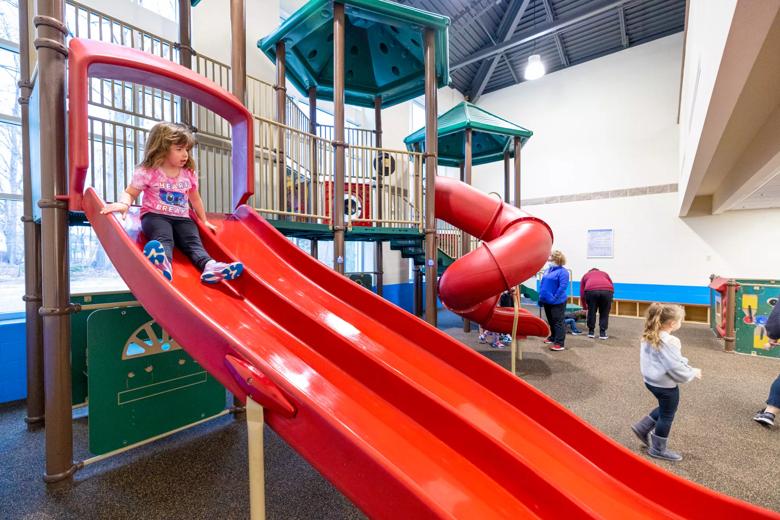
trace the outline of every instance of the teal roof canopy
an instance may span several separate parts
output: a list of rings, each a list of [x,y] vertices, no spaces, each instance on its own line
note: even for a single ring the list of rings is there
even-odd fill
[[[520,137],[522,146],[533,135],[532,131],[510,122],[468,102],[464,101],[438,117],[438,165],[456,167],[465,162],[465,150],[466,128],[472,129],[472,166],[502,160],[505,149],[510,152],[510,157],[514,157],[513,137]],[[404,142],[409,151],[425,151],[425,126],[406,137]]]
[[[424,68],[423,45],[424,28],[435,30],[435,69],[438,87],[449,85],[448,40],[449,18],[385,0],[340,0],[345,7],[345,101],[348,105],[374,107],[374,97],[381,96],[382,107],[388,107],[424,94]],[[333,0],[311,0],[292,15],[272,33],[259,41],[257,45],[265,55],[276,63],[276,42],[285,41],[286,69],[287,79],[305,96],[311,86],[317,87],[317,99],[333,100]]]

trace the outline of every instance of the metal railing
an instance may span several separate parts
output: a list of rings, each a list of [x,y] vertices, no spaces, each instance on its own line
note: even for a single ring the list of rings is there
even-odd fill
[[[334,173],[334,147],[330,141],[265,118],[255,117],[255,132],[257,136],[255,155],[257,173],[255,194],[249,203],[267,217],[288,217],[294,220],[330,224]],[[348,227],[357,226],[415,227],[422,230],[422,154],[368,147],[349,146],[351,153],[345,165],[345,223]]]
[[[376,147],[375,135],[373,130],[350,127],[345,127],[345,142],[352,146]],[[334,141],[334,125],[317,125],[317,136],[329,141]],[[349,152],[349,148],[347,148],[347,155]]]

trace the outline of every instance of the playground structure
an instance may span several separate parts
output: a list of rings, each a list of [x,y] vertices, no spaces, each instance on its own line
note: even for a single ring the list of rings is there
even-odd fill
[[[531,131],[501,118],[465,100],[437,118],[437,164],[443,166],[458,167],[460,171],[460,180],[470,186],[472,182],[472,166],[504,160],[504,190],[503,201],[510,205],[510,159],[514,159],[514,199],[516,208],[520,208],[520,161],[521,147],[532,135]],[[460,258],[476,248],[484,236],[471,236],[460,228],[451,224],[451,219],[443,218],[443,222],[437,224],[439,239],[439,249],[450,258],[455,259]],[[406,137],[404,143],[409,151],[425,152],[426,127],[422,127]],[[464,332],[471,332],[471,319],[464,319]],[[485,229],[478,229],[476,233],[481,234]],[[509,312],[504,308],[503,314]],[[542,330],[538,323],[536,328]],[[446,285],[445,278],[441,282]],[[472,264],[472,268],[479,268]]]
[[[710,279],[710,327],[716,335],[724,340],[724,347],[726,351],[765,357],[780,357],[780,346],[770,340],[766,333],[765,324],[770,313],[780,298],[780,283],[776,280],[741,279],[726,278],[712,275]]]
[[[640,514],[649,517],[769,517],[769,513],[685,481],[632,454],[518,378],[429,325],[353,283],[299,250],[246,203],[256,185],[254,157],[256,127],[253,115],[242,105],[243,96],[234,96],[187,68],[126,47],[74,39],[70,44],[70,185],[64,181],[64,54],[58,45],[64,35],[55,3],[41,2],[39,32],[50,41],[39,42],[41,161],[42,178],[43,334],[45,347],[47,482],[68,480],[80,466],[72,462],[70,403],[69,314],[73,312],[67,280],[67,208],[83,211],[119,272],[156,322],[205,369],[252,409],[253,401],[264,405],[266,422],[371,517],[493,516],[544,517],[567,515],[623,518]],[[137,211],[131,213],[125,226],[114,215],[102,216],[103,195],[85,183],[88,172],[97,179],[89,150],[88,75],[155,88],[187,98],[224,118],[232,126],[229,214],[210,214],[218,229],[216,235],[204,233],[204,245],[216,259],[242,258],[248,270],[235,284],[204,291],[193,265],[174,254],[175,282],[165,282],[142,255]],[[522,272],[534,273],[549,251],[550,233],[543,224],[463,185],[451,184],[440,191],[449,202],[492,203],[493,212],[511,217],[485,238],[501,240],[505,229],[527,234],[529,254]],[[424,197],[431,202],[423,218],[428,276],[436,272],[434,213],[435,154],[435,102],[429,105]],[[336,159],[332,220],[335,233],[346,234],[340,203],[344,127],[337,119],[331,148]],[[435,100],[434,41],[432,31],[424,30],[426,93]],[[344,4],[333,5],[334,48],[344,39]],[[365,0],[353,3],[362,6],[408,9]],[[274,158],[281,163],[281,148],[288,140],[279,136]],[[289,297],[290,286],[301,292],[302,297]],[[336,107],[342,86],[335,80]],[[428,283],[426,300],[436,294]]]

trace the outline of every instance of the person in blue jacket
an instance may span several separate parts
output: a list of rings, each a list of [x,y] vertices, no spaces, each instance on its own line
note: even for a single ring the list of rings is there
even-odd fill
[[[552,351],[563,351],[566,338],[564,320],[567,301],[567,294],[569,283],[569,271],[563,267],[567,260],[562,252],[556,250],[551,253],[549,260],[551,264],[541,279],[539,293],[539,305],[544,308],[547,320],[551,330],[551,336],[544,341]]]

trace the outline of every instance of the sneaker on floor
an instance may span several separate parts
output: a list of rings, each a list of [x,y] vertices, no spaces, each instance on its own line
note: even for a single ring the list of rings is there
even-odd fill
[[[239,277],[242,273],[244,268],[242,262],[234,262],[229,264],[212,260],[207,263],[201,276],[201,281],[212,284],[217,283],[223,280],[233,280]]]
[[[759,411],[753,418],[753,420],[765,427],[770,427],[774,425],[775,414],[769,412],[763,411]]]
[[[144,247],[144,254],[151,263],[162,272],[163,276],[169,281],[172,281],[172,267],[170,262],[166,255],[163,245],[158,240],[150,240]]]
[[[565,350],[565,347],[561,345],[557,344],[551,344],[548,348],[552,351],[561,351]]]
[[[595,338],[595,333],[593,332],[588,332],[588,338]]]
[[[511,343],[512,339],[511,340],[511,335],[506,334],[502,334],[500,338],[500,342],[507,344]]]
[[[487,343],[486,338],[484,334],[480,334],[478,340],[480,344],[484,344]]]
[[[599,337],[600,340],[606,340],[610,337],[608,335],[604,334],[600,334]]]
[[[492,348],[501,349],[505,348],[506,346],[503,342],[499,341],[490,345]]]
[[[575,336],[583,335],[582,334],[582,332],[578,330],[576,331],[571,331],[571,334]]]
[[[543,342],[545,344],[552,344],[553,342],[554,341],[550,338],[546,338]]]

